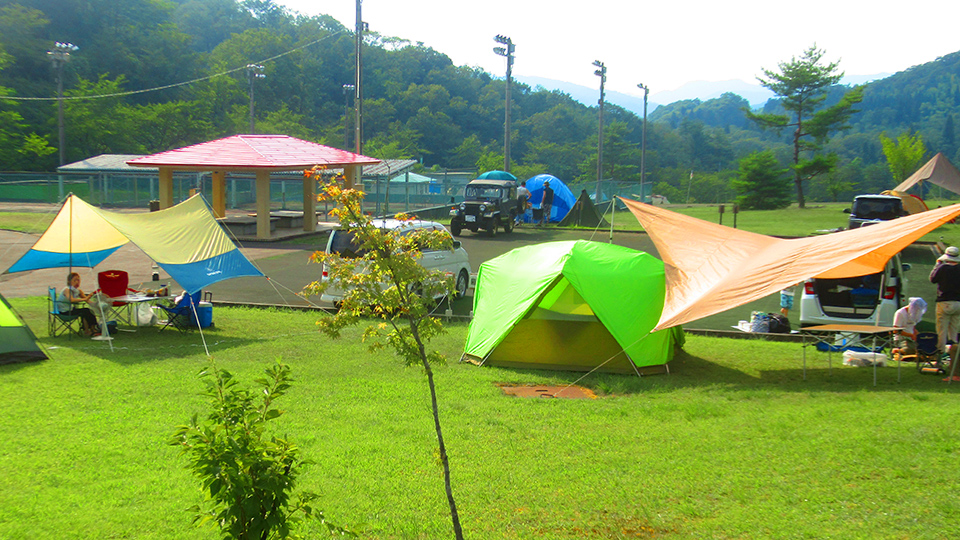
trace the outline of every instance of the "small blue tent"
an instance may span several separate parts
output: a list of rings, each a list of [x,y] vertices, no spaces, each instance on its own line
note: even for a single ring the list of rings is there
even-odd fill
[[[538,208],[542,200],[544,190],[543,184],[548,181],[554,192],[554,203],[548,221],[553,222],[559,222],[564,218],[576,202],[577,198],[565,184],[560,179],[548,174],[540,174],[531,178],[526,181],[526,187],[531,193],[530,203]]]

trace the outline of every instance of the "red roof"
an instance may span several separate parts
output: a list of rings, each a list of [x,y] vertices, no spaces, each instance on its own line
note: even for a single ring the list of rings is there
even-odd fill
[[[155,154],[127,161],[127,165],[143,167],[169,167],[181,169],[251,169],[292,170],[320,165],[339,167],[351,165],[367,165],[379,163],[377,159],[283,135],[237,135]]]

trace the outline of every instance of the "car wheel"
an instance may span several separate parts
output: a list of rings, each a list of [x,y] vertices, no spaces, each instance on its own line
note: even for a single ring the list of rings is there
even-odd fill
[[[460,222],[452,222],[451,225],[451,232],[453,236],[460,236],[462,231],[462,226],[458,223]]]
[[[466,269],[461,269],[456,281],[455,288],[455,298],[463,298],[467,291],[469,284],[469,275]]]
[[[508,218],[503,225],[504,232],[509,234],[513,231],[515,220],[515,216],[508,216]]]
[[[499,218],[497,217],[492,219],[492,222],[487,230],[488,236],[493,237],[497,235],[497,230],[500,226]]]

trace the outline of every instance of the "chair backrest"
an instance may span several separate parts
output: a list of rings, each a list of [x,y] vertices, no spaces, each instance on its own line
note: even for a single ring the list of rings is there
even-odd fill
[[[190,304],[197,305],[200,303],[200,298],[203,291],[198,291],[192,295],[184,294],[182,297],[176,304],[177,307],[189,307],[192,305]]]
[[[929,354],[937,352],[938,348],[938,334],[933,332],[919,332],[916,337],[917,350]]]
[[[126,271],[118,270],[108,270],[98,273],[98,283],[99,287],[103,293],[110,297],[118,297],[126,295],[129,282],[129,276]]]
[[[60,314],[58,303],[57,295],[58,293],[54,287],[49,287],[48,291],[50,303],[50,313],[58,315]]]

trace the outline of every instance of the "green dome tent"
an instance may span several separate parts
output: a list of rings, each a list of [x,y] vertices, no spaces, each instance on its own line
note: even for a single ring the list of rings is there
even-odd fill
[[[601,371],[640,374],[640,368],[665,365],[673,356],[675,347],[683,344],[683,332],[679,326],[650,334],[659,319],[665,296],[664,263],[649,254],[615,245],[580,240],[546,243],[518,248],[480,265],[474,302],[474,318],[469,328],[462,360],[499,366],[580,371]]]
[[[36,342],[36,337],[26,324],[19,317],[4,297],[0,294],[0,365],[4,364],[20,362],[43,360],[48,358]]]

